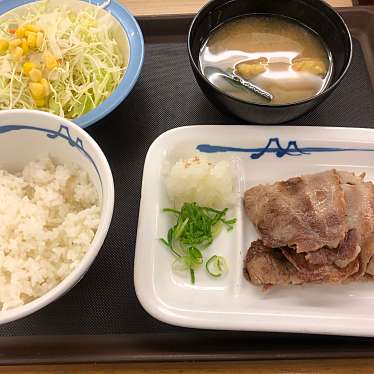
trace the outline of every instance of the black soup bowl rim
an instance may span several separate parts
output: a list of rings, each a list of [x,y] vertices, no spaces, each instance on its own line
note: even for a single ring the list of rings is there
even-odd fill
[[[316,95],[304,100],[283,104],[274,104],[274,105],[258,103],[246,101],[227,93],[220,89],[210,82],[202,72],[199,66],[197,66],[193,57],[191,43],[192,33],[197,21],[206,10],[206,9],[211,7],[211,3],[215,0],[211,0],[204,6],[200,10],[195,16],[190,26],[188,34],[188,51],[191,63],[192,63],[194,68],[205,82],[219,94],[224,95],[234,100],[244,104],[247,104],[259,107],[274,108],[283,108],[295,106],[313,101],[328,94],[334,90],[345,76],[349,69],[351,64],[353,52],[353,46],[352,37],[349,29],[343,18],[341,16],[334,8],[324,1],[321,0],[321,3],[332,11],[340,20],[348,36],[349,42],[349,57],[344,70],[336,81]],[[256,13],[252,12],[252,13],[241,14],[235,17],[233,17],[215,27],[210,33],[220,27],[225,23],[240,17],[248,16],[258,14],[267,14],[272,15],[272,13]],[[282,15],[280,15],[295,21],[312,31],[320,37],[319,33],[295,18]]]

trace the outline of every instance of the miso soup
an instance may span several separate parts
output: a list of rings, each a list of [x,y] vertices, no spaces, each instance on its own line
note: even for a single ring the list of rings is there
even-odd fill
[[[320,37],[307,27],[289,18],[272,15],[250,15],[234,19],[222,25],[212,32],[200,51],[200,68],[204,75],[216,86],[227,93],[245,101],[273,105],[286,104],[301,101],[312,97],[323,91],[329,84],[333,69],[332,57],[330,52]],[[274,99],[270,102],[238,84],[227,79],[218,73],[210,73],[218,68],[230,74],[234,73],[272,94]]]

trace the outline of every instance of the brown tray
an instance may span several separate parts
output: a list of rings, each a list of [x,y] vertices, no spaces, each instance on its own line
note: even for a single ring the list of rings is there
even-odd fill
[[[112,167],[116,188],[116,206],[110,231],[100,254],[85,278],[64,297],[33,315],[13,323],[0,326],[0,364],[156,361],[294,359],[374,357],[374,339],[314,335],[194,330],[165,325],[153,319],[143,311],[136,298],[132,278],[132,270],[142,168],[146,151],[153,140],[161,133],[172,127],[196,123],[228,124],[240,122],[217,111],[203,96],[193,78],[188,65],[185,42],[188,28],[192,16],[140,19],[146,42],[146,62],[142,76],[133,93],[114,113],[89,130],[104,150]],[[328,101],[311,113],[293,122],[305,125],[318,125],[368,127],[374,128],[374,8],[358,8],[340,9],[355,38],[355,56],[351,74]],[[169,78],[175,73],[177,83],[166,89],[159,82]]]

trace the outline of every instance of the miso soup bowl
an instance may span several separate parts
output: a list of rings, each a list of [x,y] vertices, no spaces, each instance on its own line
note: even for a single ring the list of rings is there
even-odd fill
[[[300,116],[314,108],[326,99],[336,88],[344,78],[350,66],[352,57],[352,39],[348,27],[340,16],[333,8],[323,1],[319,0],[284,0],[280,1],[268,0],[212,0],[200,10],[191,24],[188,37],[188,51],[193,72],[199,85],[204,93],[217,107],[251,123],[270,124],[277,124],[287,122]],[[223,24],[235,18],[253,14],[260,14],[279,15],[289,17],[303,24],[315,32],[320,36],[332,53],[334,67],[329,86],[319,94],[309,99],[288,104],[278,105],[260,104],[248,102],[232,96],[215,87],[202,73],[199,67],[199,54],[202,46],[212,31]]]

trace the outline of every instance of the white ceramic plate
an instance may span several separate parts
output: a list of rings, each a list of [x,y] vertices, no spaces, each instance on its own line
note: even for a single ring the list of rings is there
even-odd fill
[[[209,157],[231,160],[236,176],[236,188],[241,197],[245,190],[260,183],[268,183],[307,173],[312,173],[333,168],[357,172],[366,172],[368,180],[374,180],[374,131],[367,129],[300,127],[209,126],[196,126],[175,129],[162,134],[150,148],[145,162],[135,261],[135,286],[138,298],[148,313],[166,323],[188,327],[214,329],[291,332],[345,335],[374,336],[374,283],[353,283],[346,285],[309,285],[271,288],[267,293],[251,285],[243,276],[243,260],[250,243],[258,237],[254,228],[245,216],[240,199],[236,208],[229,211],[230,215],[239,218],[234,232],[223,232],[208,250],[207,255],[221,253],[229,264],[230,272],[222,280],[210,279],[204,269],[196,273],[196,285],[191,285],[189,277],[173,273],[171,266],[173,257],[158,239],[165,236],[172,222],[170,216],[160,212],[162,208],[170,206],[163,182],[162,168],[165,160],[173,162],[182,157],[189,157],[196,151],[212,152]]]

